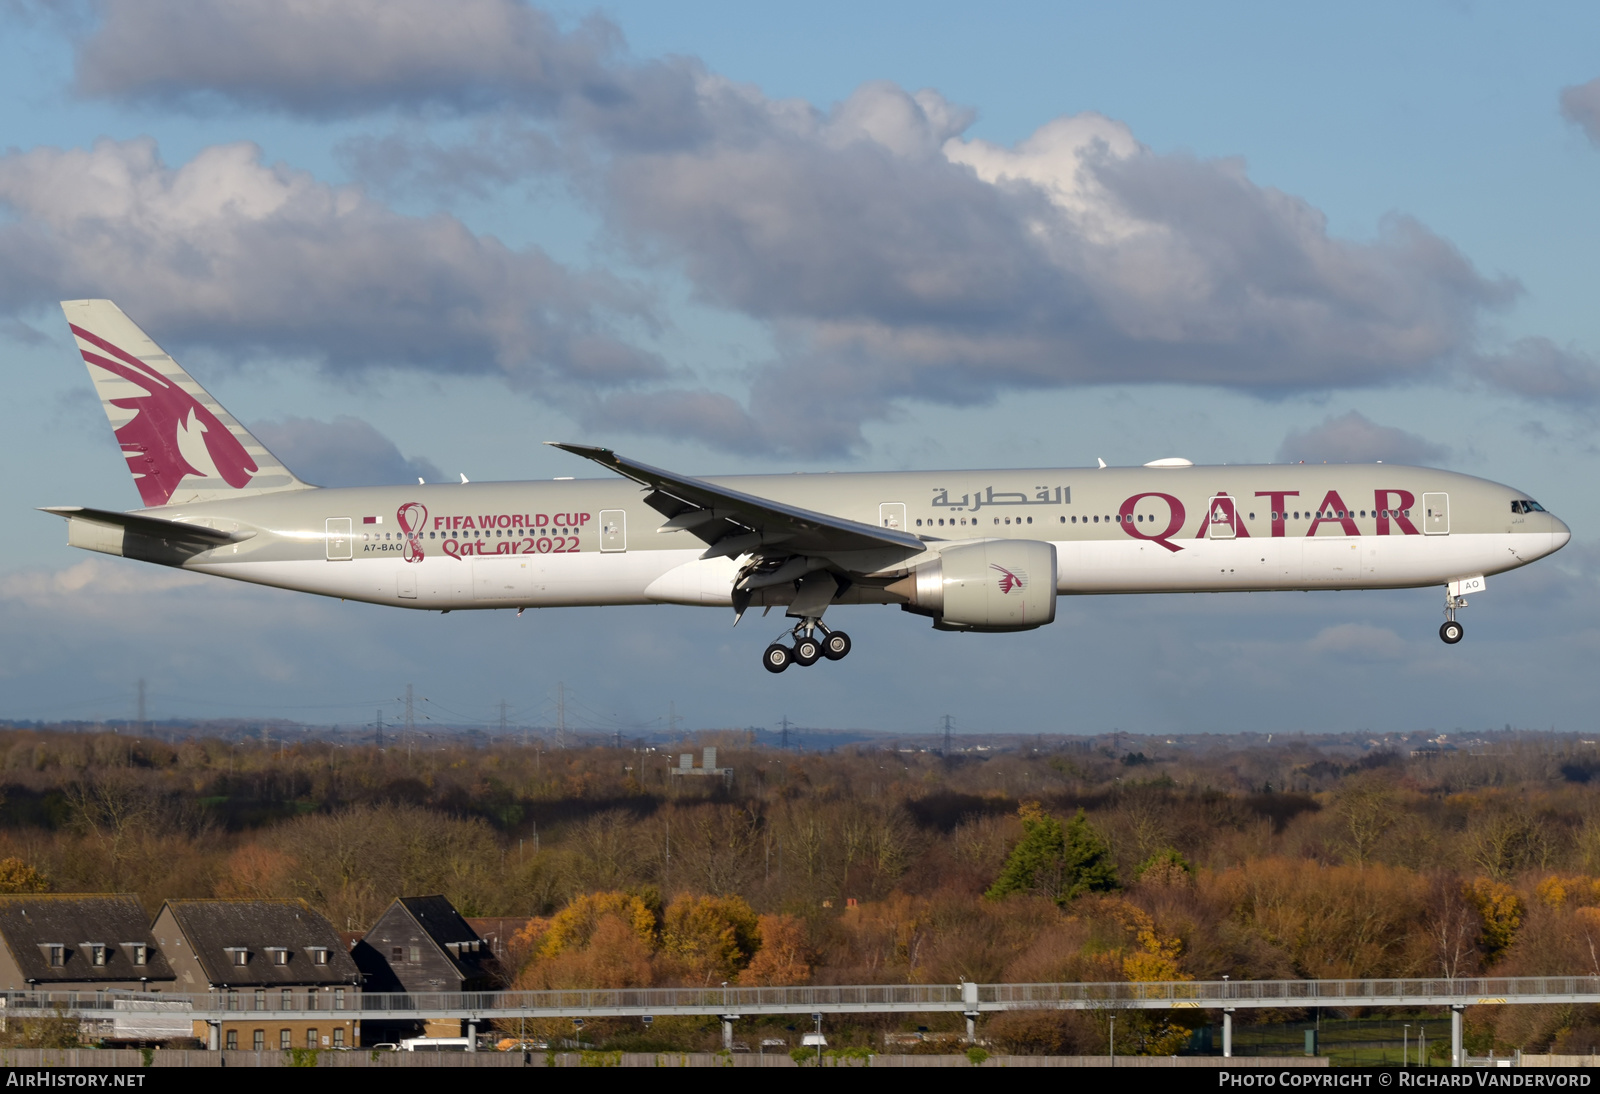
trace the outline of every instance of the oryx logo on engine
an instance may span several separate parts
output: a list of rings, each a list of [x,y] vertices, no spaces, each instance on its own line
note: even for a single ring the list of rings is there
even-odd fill
[[[1027,585],[1027,574],[1010,570],[997,564],[991,564],[990,569],[997,571],[1000,575],[998,584],[1001,594],[1008,594],[1014,590],[1024,590]]]

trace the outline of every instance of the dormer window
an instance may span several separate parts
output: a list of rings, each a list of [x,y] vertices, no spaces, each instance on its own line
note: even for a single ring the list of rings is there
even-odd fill
[[[88,953],[92,965],[96,967],[105,967],[107,963],[107,946],[102,943],[86,942],[81,944],[82,948]]]
[[[277,966],[287,966],[289,962],[290,956],[289,950],[285,947],[266,947],[267,952],[271,955],[273,964]]]
[[[59,968],[64,966],[65,958],[65,944],[55,944],[46,944],[41,947],[45,953],[46,959],[50,967]]]
[[[311,958],[314,965],[321,966],[326,966],[329,962],[329,949],[325,947],[308,947],[307,951]]]
[[[239,946],[237,947],[224,947],[225,952],[229,955],[231,965],[238,967],[243,967],[248,965],[249,957],[249,951],[248,947]]]
[[[148,962],[147,944],[142,942],[124,942],[119,945],[125,952],[131,964],[136,967],[146,967]]]

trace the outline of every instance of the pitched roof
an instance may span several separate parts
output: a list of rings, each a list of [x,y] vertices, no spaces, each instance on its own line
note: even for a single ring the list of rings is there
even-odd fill
[[[485,974],[484,965],[492,959],[492,955],[477,933],[447,898],[441,895],[397,898],[396,903],[403,907],[452,962],[463,979],[472,979]],[[461,943],[477,943],[477,946],[462,946]]]
[[[174,979],[173,969],[151,940],[148,917],[136,896],[125,894],[0,894],[0,935],[25,978],[42,984],[93,981],[169,981]],[[48,947],[61,944],[63,964],[58,967],[50,965]],[[146,946],[146,965],[135,966],[132,943]],[[105,945],[105,965],[95,965],[91,944]]]
[[[165,906],[177,923],[209,983],[216,985],[282,985],[359,983],[360,975],[339,935],[328,920],[300,899],[276,900],[168,900]],[[326,964],[318,964],[313,955],[317,949],[327,950]],[[234,954],[241,949],[246,955],[246,965],[234,965]],[[278,950],[284,951],[287,959],[280,965],[275,958]]]

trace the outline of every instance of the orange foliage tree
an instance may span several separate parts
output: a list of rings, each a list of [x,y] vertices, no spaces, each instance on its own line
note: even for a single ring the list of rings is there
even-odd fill
[[[803,921],[791,915],[769,914],[758,917],[759,947],[741,977],[741,982],[758,985],[782,986],[803,984],[810,980],[812,972],[807,928]]]

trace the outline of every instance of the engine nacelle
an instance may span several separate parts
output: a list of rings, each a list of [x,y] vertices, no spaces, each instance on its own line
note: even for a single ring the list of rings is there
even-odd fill
[[[905,610],[934,617],[937,628],[982,631],[1015,631],[1035,628],[1054,621],[1057,583],[1056,552],[1052,543],[1021,540],[997,540],[947,547],[936,560],[916,568],[911,574],[889,586],[887,591],[906,598]]]

